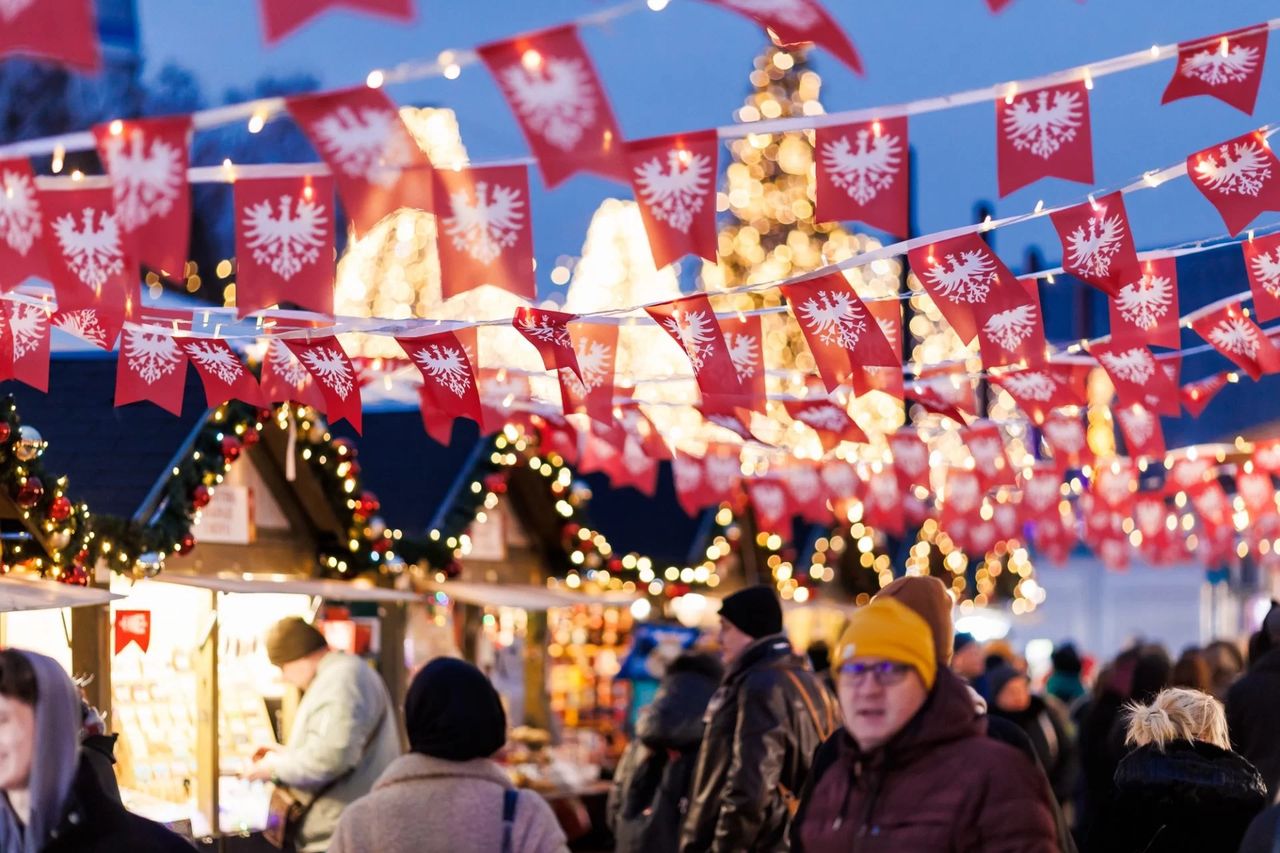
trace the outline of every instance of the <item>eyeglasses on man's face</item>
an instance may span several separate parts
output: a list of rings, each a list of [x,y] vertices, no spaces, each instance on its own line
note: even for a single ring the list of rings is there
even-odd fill
[[[881,661],[879,662],[849,662],[840,667],[839,673],[842,680],[846,679],[854,683],[863,683],[868,676],[879,686],[890,686],[901,683],[911,669],[910,665],[891,661]]]

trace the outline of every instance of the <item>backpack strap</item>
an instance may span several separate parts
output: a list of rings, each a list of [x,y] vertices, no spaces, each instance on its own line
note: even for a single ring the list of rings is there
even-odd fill
[[[793,670],[786,670],[785,674],[795,687],[803,701],[812,722],[819,735],[819,740],[825,740],[834,729],[834,715],[831,705],[831,699],[825,690],[821,690],[824,709],[825,724],[820,718],[814,702],[808,691]]]
[[[508,788],[503,791],[503,830],[502,853],[513,853],[513,845],[514,823],[518,800],[518,789]]]

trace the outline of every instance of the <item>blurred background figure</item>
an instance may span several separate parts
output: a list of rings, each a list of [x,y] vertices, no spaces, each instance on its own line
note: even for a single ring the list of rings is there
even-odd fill
[[[1275,798],[1280,788],[1280,604],[1274,601],[1259,630],[1249,639],[1249,670],[1228,690],[1226,706],[1232,741],[1237,751],[1257,767],[1266,783],[1270,797]]]
[[[835,685],[830,662],[830,650],[828,644],[822,640],[815,640],[807,647],[806,654],[815,674],[821,679],[828,689],[834,693]]]
[[[1174,665],[1171,676],[1171,686],[1191,689],[1212,694],[1212,670],[1202,651],[1196,647],[1189,647],[1183,651]]]
[[[1239,645],[1232,641],[1219,639],[1208,644],[1203,651],[1211,670],[1212,693],[1216,698],[1225,703],[1228,690],[1245,671],[1245,659]]]
[[[509,851],[513,853],[567,853],[565,837],[547,800],[531,789],[517,790],[506,771],[492,759],[507,741],[507,720],[500,697],[488,678],[477,667],[457,659],[441,657],[430,662],[417,673],[408,689],[404,705],[405,725],[411,752],[393,760],[377,780],[371,792],[347,806],[337,824],[328,853],[419,853],[423,851]]]
[[[1226,718],[1220,702],[1204,692],[1174,687],[1158,693],[1150,702],[1127,706],[1126,744],[1135,748],[1120,762],[1115,777],[1117,793],[1099,843],[1088,850],[1134,853],[1231,853],[1237,849],[1249,823],[1266,804],[1266,789],[1256,769],[1242,757],[1230,751]]]
[[[952,671],[967,683],[974,685],[977,680],[981,678],[985,670],[984,652],[982,646],[970,633],[958,632],[955,634],[951,664]]]
[[[1066,706],[1070,706],[1086,694],[1086,689],[1082,677],[1083,663],[1075,646],[1070,642],[1064,642],[1056,647],[1051,655],[1052,671],[1046,683],[1046,693],[1056,698]]]
[[[653,701],[640,712],[633,741],[628,746],[618,766],[609,799],[608,817],[618,853],[673,853],[679,849],[679,835],[687,809],[693,771],[704,730],[703,718],[708,704],[723,676],[723,666],[715,656],[705,653],[686,653],[670,664]]]
[[[1059,803],[1067,803],[1072,795],[1078,770],[1074,734],[1064,706],[1053,697],[1036,695],[1031,692],[1029,678],[1008,664],[1002,663],[988,670],[985,677],[989,715],[1007,720],[1018,727],[1027,737]]]

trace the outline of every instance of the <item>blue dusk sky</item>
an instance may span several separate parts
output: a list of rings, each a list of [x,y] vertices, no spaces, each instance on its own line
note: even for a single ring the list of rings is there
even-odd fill
[[[1275,0],[1242,0],[1213,4],[1183,0],[1092,0],[1017,0],[1001,15],[992,15],[981,0],[824,1],[861,51],[868,73],[861,79],[821,50],[813,53],[813,66],[823,77],[822,100],[827,112],[896,103],[1038,75],[1126,53],[1253,24],[1276,14]],[[311,73],[327,88],[360,83],[368,71],[545,27],[615,4],[582,0],[417,0],[417,21],[407,25],[339,10],[327,12],[272,48],[264,44],[256,0],[204,2],[138,0],[146,76],[172,61],[195,72],[211,102],[268,74]],[[625,136],[637,138],[729,123],[749,88],[747,76],[765,38],[751,22],[698,0],[673,0],[662,12],[640,10],[602,29],[585,29],[583,38],[599,70]],[[1177,163],[1196,150],[1280,119],[1280,71],[1274,41],[1252,118],[1216,100],[1197,98],[1160,106],[1160,97],[1174,67],[1172,60],[1098,79],[1091,97],[1096,186],[1116,187],[1152,169]],[[985,103],[911,118],[910,135],[917,152],[918,226],[924,233],[967,224],[978,200],[994,201],[997,217],[1031,210],[1041,198],[1048,206],[1082,200],[1089,187],[1048,178],[998,201],[996,194],[993,106]],[[446,106],[456,111],[471,158],[484,161],[526,154],[528,149],[497,88],[482,66],[472,65],[456,80],[434,79],[387,88],[399,102]],[[630,196],[626,187],[580,175],[553,191],[539,190],[533,199],[540,292],[553,290],[546,276],[558,255],[579,255],[590,217],[603,198]],[[1222,235],[1224,228],[1214,209],[1184,180],[1130,197],[1128,206],[1139,249]],[[1027,246],[1038,245],[1051,263],[1061,254],[1047,219],[1001,231],[995,245],[1008,264],[1019,270]]]

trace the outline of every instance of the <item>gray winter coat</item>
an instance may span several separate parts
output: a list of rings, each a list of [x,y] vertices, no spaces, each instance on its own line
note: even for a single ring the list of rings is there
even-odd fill
[[[401,753],[401,743],[389,695],[378,674],[357,657],[334,650],[321,659],[316,676],[301,699],[286,745],[277,758],[273,772],[281,784],[305,792],[316,792],[330,782],[352,770],[320,798],[310,810],[299,833],[298,848],[303,853],[324,853],[344,807],[369,792],[385,768]]]

